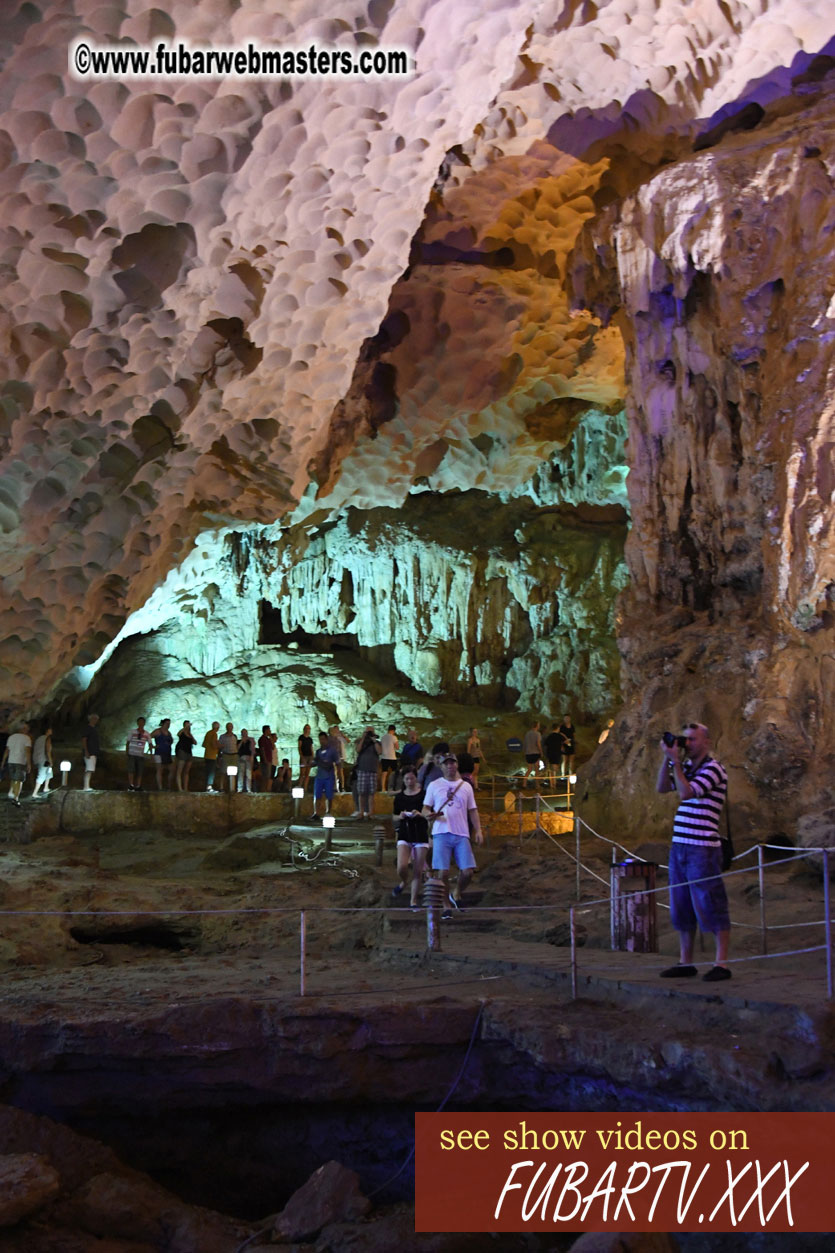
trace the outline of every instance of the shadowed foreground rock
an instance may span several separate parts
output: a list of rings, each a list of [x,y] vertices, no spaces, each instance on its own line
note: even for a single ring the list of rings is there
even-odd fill
[[[0,1141],[9,1153],[0,1160],[0,1244],[3,1253],[105,1253],[150,1253],[164,1249],[169,1253],[228,1253],[253,1234],[254,1228],[209,1210],[186,1204],[141,1173],[124,1166],[111,1150],[48,1119],[7,1107],[0,1107]]]
[[[371,1202],[359,1190],[359,1175],[335,1161],[331,1161],[318,1168],[304,1186],[296,1192],[276,1220],[274,1231],[277,1238],[286,1241],[310,1239],[330,1223],[363,1217],[371,1208]]]
[[[56,1196],[60,1189],[59,1176],[49,1162],[36,1154],[11,1154],[0,1157],[0,1227],[11,1226],[39,1209]]]

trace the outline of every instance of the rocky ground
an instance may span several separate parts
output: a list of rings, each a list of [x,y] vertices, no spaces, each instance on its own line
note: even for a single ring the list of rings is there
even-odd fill
[[[674,953],[674,938],[660,909],[660,955],[610,952],[608,910],[595,905],[579,916],[579,998],[571,999],[568,913],[575,887],[571,834],[524,831],[482,792],[482,813],[490,835],[463,914],[442,925],[440,952],[426,953],[426,918],[393,899],[393,842],[376,867],[372,826],[339,818],[331,850],[323,847],[321,827],[285,820],[191,834],[185,810],[212,798],[163,797],[168,821],[151,829],[48,830],[62,796],[16,809],[0,800],[3,1015],[0,1024],[0,1095],[7,1103],[0,1140],[8,1206],[0,1208],[0,1249],[144,1253],[150,1249],[232,1253],[258,1231],[311,1250],[482,1248],[487,1237],[416,1236],[411,1229],[410,1170],[390,1181],[408,1155],[414,1111],[436,1108],[445,1096],[460,1109],[831,1109],[834,1101],[832,1030],[821,953],[736,965],[731,983],[670,988],[656,977]],[[767,869],[767,921],[795,927],[768,936],[773,952],[821,942],[795,925],[823,918],[820,870],[800,862]],[[333,1185],[334,1205],[315,1232],[275,1224],[275,1217],[314,1170],[334,1158],[357,1175]],[[760,894],[755,873],[730,878],[736,957],[759,953]],[[584,902],[605,894],[610,847],[585,833],[582,844]],[[509,1237],[490,1248],[557,1248],[553,1238]],[[663,847],[638,845],[633,851],[663,860]],[[304,996],[299,962],[304,911]]]

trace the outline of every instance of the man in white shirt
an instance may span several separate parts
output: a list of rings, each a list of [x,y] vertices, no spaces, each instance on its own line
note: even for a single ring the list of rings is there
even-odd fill
[[[443,777],[430,782],[426,790],[423,814],[429,821],[436,820],[432,829],[432,869],[440,872],[443,882],[448,883],[450,866],[453,857],[459,869],[459,877],[454,896],[449,897],[450,907],[460,908],[460,900],[472,877],[476,864],[471,845],[471,830],[478,845],[483,843],[479,815],[471,785],[459,775],[457,757],[448,752],[442,763]],[[444,917],[452,917],[451,913],[446,913]]]
[[[129,791],[140,791],[146,753],[150,745],[150,735],[145,729],[146,718],[140,716],[137,721],[137,726],[132,730],[126,743],[128,788]]]
[[[219,737],[218,742],[220,771],[221,769],[220,790],[225,790],[231,793],[236,790],[236,780],[239,763],[238,758],[238,739],[234,731],[234,723],[227,722],[224,734]],[[229,767],[235,767],[236,774],[232,776],[227,775]]]
[[[20,729],[9,736],[2,760],[3,767],[8,763],[9,774],[11,781],[9,792],[9,798],[15,806],[20,806],[20,793],[23,781],[32,768],[32,741],[29,734],[29,727],[28,723],[23,723]]]
[[[386,793],[389,777],[396,773],[397,765],[397,757],[399,749],[399,742],[393,723],[381,738],[381,768],[382,772],[381,791]]]

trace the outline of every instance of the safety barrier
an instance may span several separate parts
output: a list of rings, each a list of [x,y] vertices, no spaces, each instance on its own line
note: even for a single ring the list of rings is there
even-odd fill
[[[757,867],[742,867],[724,872],[722,877],[727,878],[757,872],[760,907],[760,920],[761,952],[758,956],[731,959],[733,964],[762,959],[791,956],[814,952],[825,951],[827,999],[833,999],[832,923],[830,901],[829,859],[833,850],[825,848],[806,848],[768,862],[768,867],[773,868],[819,856],[823,863],[823,919],[770,926],[766,923],[766,903],[765,852],[770,851],[786,854],[786,846],[756,843],[733,857],[733,863],[757,853]],[[768,953],[768,931],[808,926],[824,926],[825,942],[821,945],[772,953]],[[583,827],[591,834],[611,847],[614,860],[614,850],[618,849],[632,857],[641,860],[635,853],[620,842],[601,835],[577,816],[575,824],[576,899],[581,900],[580,873],[581,867],[601,882],[602,878],[580,862],[580,834]],[[572,996],[576,999],[577,992],[576,915],[604,904],[613,909],[613,899],[611,891],[607,896],[573,906],[569,910],[571,946]],[[669,891],[669,886],[643,890],[642,895],[649,896]],[[716,876],[708,876],[703,879],[690,880],[689,883],[705,882]],[[748,924],[735,923],[735,927],[748,929]],[[570,852],[558,845],[567,856],[572,857]],[[669,868],[663,863],[659,863],[664,869]]]
[[[550,779],[553,773],[544,771],[542,775],[525,777],[521,774],[494,774],[490,776],[491,804],[495,808],[497,787],[497,781],[502,781],[507,785],[506,790],[511,790],[517,792],[517,802],[521,804],[524,799],[535,799],[526,797],[523,789],[530,780],[535,785]],[[565,786],[562,790],[555,790],[546,796],[565,800],[567,808],[570,808],[573,785],[577,775],[565,776],[554,773],[552,778]],[[486,778],[482,775],[482,780],[486,782]]]
[[[736,863],[757,853],[757,865],[726,871],[725,878],[757,873],[760,899],[760,926],[761,953],[755,956],[731,959],[734,963],[786,957],[826,951],[826,998],[833,999],[832,921],[830,903],[829,861],[834,850],[823,848],[807,848],[765,863],[765,851],[785,853],[785,846],[757,843],[734,857]],[[300,911],[293,907],[234,907],[151,910],[141,908],[112,910],[90,909],[24,910],[0,909],[0,919],[16,917],[90,918],[129,917],[133,919],[212,916],[299,915],[300,995],[306,995],[307,914],[402,914],[402,906],[378,907],[318,906]],[[766,868],[771,869],[812,858],[821,858],[823,879],[823,919],[769,926],[766,920]],[[580,830],[585,829],[598,840],[633,857],[635,853],[620,842],[601,835],[578,817],[575,821],[575,850],[573,854],[545,830],[539,831],[576,864],[578,903],[581,895],[580,878],[582,872],[603,883],[604,879],[580,859]],[[810,926],[824,926],[824,944],[768,953],[768,934],[773,931]],[[299,841],[291,840],[291,861],[298,868],[326,865],[338,869],[348,877],[356,878],[360,872],[344,862],[322,844],[309,855]],[[576,999],[578,974],[577,917],[605,905],[612,909],[612,895],[610,891],[604,896],[569,907],[570,960],[572,997]],[[519,913],[554,911],[555,905],[468,907],[467,916],[487,914],[508,915]],[[427,951],[439,949],[439,922],[436,915],[441,903],[430,894],[426,901]],[[669,890],[668,886],[648,890],[643,894],[656,896]]]

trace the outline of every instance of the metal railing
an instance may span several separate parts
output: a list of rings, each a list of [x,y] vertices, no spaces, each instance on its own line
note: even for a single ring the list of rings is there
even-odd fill
[[[826,848],[807,848],[766,862],[765,852],[787,853],[784,846],[756,843],[737,855],[733,860],[738,863],[756,853],[756,864],[725,872],[724,878],[757,873],[760,901],[759,929],[761,953],[731,960],[739,962],[773,959],[826,951],[826,997],[833,999],[832,922],[830,896],[829,865],[833,850]],[[244,915],[299,915],[299,995],[306,995],[307,914],[402,914],[402,906],[376,907],[320,906],[299,910],[295,907],[233,907],[152,910],[142,909],[58,909],[52,910],[0,909],[0,919],[16,917],[91,918],[129,917],[133,919]],[[823,887],[823,918],[768,926],[766,914],[766,870],[818,857],[822,863]],[[539,831],[576,864],[576,903],[568,908],[572,997],[576,999],[578,974],[577,918],[604,905],[613,910],[613,892],[581,903],[581,872],[605,884],[606,880],[581,860],[580,841],[582,828],[610,847],[636,857],[635,853],[620,842],[601,835],[581,819],[574,821],[575,849],[573,853],[541,827]],[[768,932],[822,925],[825,937],[823,944],[772,953],[768,951]],[[340,860],[323,845],[311,854],[304,853],[299,842],[291,839],[291,859],[298,869],[324,864],[333,865]],[[526,906],[475,906],[467,908],[466,915],[481,914],[508,915],[546,910],[552,912],[561,907],[547,904]],[[431,914],[439,908],[437,899],[433,906],[426,905],[428,950],[440,946],[429,942],[431,935],[440,936],[439,921]],[[668,892],[667,886],[641,890],[647,896]],[[339,867],[349,877],[356,877],[360,871],[341,863]],[[712,875],[692,882],[697,883],[716,878]]]
[[[517,793],[517,800],[526,799],[523,789],[530,780],[536,785],[550,780],[552,773],[547,771],[540,775],[526,777],[522,774],[494,774],[490,776],[491,796],[491,805],[495,806],[497,795],[497,781],[503,781],[509,786],[504,790],[511,790]],[[566,801],[566,805],[570,808],[573,785],[570,780],[576,776],[554,774],[555,784],[558,780],[564,787],[549,794],[536,793],[541,796],[545,795]]]

